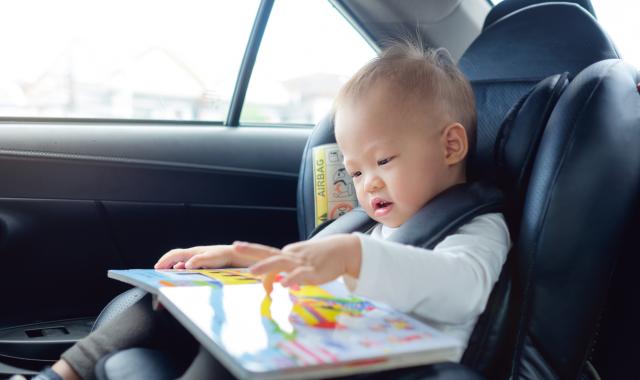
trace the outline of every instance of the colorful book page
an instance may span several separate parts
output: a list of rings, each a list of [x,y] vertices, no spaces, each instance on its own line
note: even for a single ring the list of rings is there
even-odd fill
[[[459,345],[457,341],[438,332],[422,322],[384,306],[350,295],[342,283],[334,282],[321,287],[305,286],[288,289],[276,283],[270,297],[260,284],[228,287],[184,288],[161,288],[159,301],[206,347],[239,378],[309,378],[354,372],[354,366],[358,367],[356,372],[380,368],[412,365],[438,361],[454,355]]]

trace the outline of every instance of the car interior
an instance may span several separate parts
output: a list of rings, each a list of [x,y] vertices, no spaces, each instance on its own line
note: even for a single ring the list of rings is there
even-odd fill
[[[435,200],[425,209],[424,222],[406,227],[402,243],[426,246],[479,213],[501,206],[510,228],[513,245],[505,267],[476,326],[461,363],[448,363],[379,373],[380,378],[443,379],[612,379],[633,377],[639,315],[633,304],[634,270],[638,261],[632,242],[640,221],[640,76],[637,69],[625,61],[600,23],[590,1],[505,0],[493,6],[485,0],[399,1],[332,0],[332,5],[378,49],[391,39],[417,32],[426,45],[447,47],[473,86],[478,116],[477,145],[470,158],[469,176],[474,181],[457,195]],[[311,148],[335,141],[331,113],[311,129],[239,126],[237,107],[222,127],[176,126],[168,122],[113,122],[84,119],[74,121],[3,117],[0,132],[0,256],[8,267],[1,279],[4,307],[0,319],[0,377],[16,373],[31,374],[58,358],[62,351],[138,299],[141,293],[106,277],[107,269],[149,268],[160,254],[172,248],[246,240],[279,247],[293,241],[360,229],[369,221],[356,209],[319,230],[315,228]],[[138,378],[172,378],[166,373],[158,373],[153,357],[142,357],[133,349],[114,355],[112,364],[101,363],[103,378],[122,378],[122,366],[139,368]],[[249,75],[273,1],[261,1],[239,78]],[[237,84],[232,109],[243,102],[247,78]]]

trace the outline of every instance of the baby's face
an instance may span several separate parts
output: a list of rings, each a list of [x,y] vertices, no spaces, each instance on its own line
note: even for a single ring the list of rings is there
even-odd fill
[[[436,195],[452,184],[451,170],[445,161],[445,149],[442,136],[442,125],[439,117],[429,118],[426,112],[411,112],[411,107],[396,105],[385,86],[377,86],[364,97],[339,109],[335,122],[336,138],[343,154],[347,171],[353,178],[359,203],[371,218],[390,227],[399,227]],[[419,111],[414,105],[413,110]]]

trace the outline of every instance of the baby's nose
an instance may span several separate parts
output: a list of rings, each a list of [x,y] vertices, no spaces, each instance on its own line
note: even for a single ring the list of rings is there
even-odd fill
[[[371,175],[373,176],[368,177],[365,189],[369,192],[373,192],[378,191],[384,187],[384,183],[380,177],[376,175]]]

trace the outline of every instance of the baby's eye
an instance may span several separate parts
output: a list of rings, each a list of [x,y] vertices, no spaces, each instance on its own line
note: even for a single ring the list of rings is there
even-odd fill
[[[392,157],[385,158],[377,161],[378,166],[382,166],[388,163],[394,159],[396,157],[394,156],[390,156]]]
[[[352,173],[350,173],[350,176],[353,178],[359,177],[361,174],[361,172],[360,171],[356,171]]]

